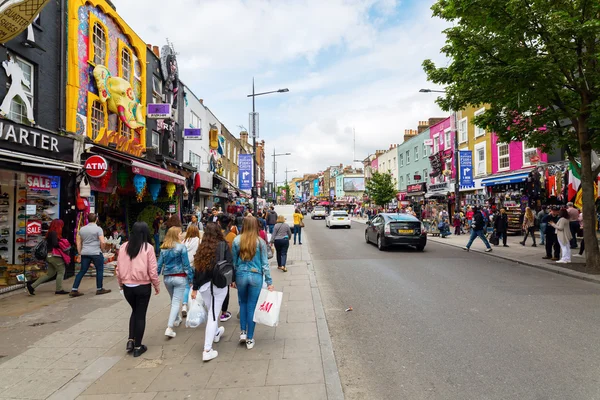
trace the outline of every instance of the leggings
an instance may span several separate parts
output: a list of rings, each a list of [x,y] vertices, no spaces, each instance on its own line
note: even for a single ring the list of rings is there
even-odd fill
[[[523,243],[524,245],[529,235],[531,235],[533,242],[534,246],[536,244],[536,240],[534,230],[536,228],[532,227],[529,227],[526,232],[523,241]]]
[[[142,344],[142,339],[144,335],[146,323],[146,315],[151,295],[151,283],[134,287],[123,286],[124,295],[132,310],[129,323],[129,339],[134,341],[134,346],[139,348]]]
[[[227,294],[223,302],[223,304],[221,308],[221,313],[223,314],[227,312],[228,311],[229,299],[229,285],[227,288]]]

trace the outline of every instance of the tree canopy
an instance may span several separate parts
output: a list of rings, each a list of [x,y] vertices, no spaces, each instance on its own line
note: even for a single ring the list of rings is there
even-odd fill
[[[383,207],[396,197],[396,186],[393,178],[391,174],[374,171],[371,178],[366,185],[366,193],[375,204]]]

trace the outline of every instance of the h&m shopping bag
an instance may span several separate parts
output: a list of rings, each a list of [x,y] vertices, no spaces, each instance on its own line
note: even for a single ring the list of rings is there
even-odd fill
[[[269,291],[265,289],[262,289],[255,309],[253,321],[256,323],[268,326],[274,327],[278,325],[281,305],[282,303],[283,293],[276,291]]]

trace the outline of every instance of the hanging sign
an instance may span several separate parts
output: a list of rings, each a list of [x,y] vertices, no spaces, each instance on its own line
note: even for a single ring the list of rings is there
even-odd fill
[[[0,43],[5,43],[14,38],[27,28],[34,20],[35,18],[49,1],[50,0],[10,0],[8,1],[3,1],[0,7]]]
[[[459,152],[460,179],[460,184],[465,187],[474,187],[473,176],[472,150],[463,150]]]
[[[26,230],[26,234],[29,235],[41,235],[42,233],[42,226],[40,221],[29,221],[27,224]]]
[[[252,189],[252,175],[253,159],[251,154],[239,154],[239,177],[240,189],[244,190],[248,190]]]
[[[147,117],[150,118],[155,119],[170,118],[171,114],[171,104],[157,103],[152,103],[147,105]]]
[[[185,128],[183,133],[184,139],[202,139],[201,128]]]
[[[84,164],[84,168],[88,176],[92,178],[101,178],[107,173],[108,169],[108,164],[107,160],[103,157],[99,155],[93,155],[87,159]]]

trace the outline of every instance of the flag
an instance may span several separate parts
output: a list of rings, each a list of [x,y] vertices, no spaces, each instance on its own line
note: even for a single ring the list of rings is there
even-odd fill
[[[580,187],[578,191],[577,191],[574,203],[574,206],[579,209],[582,210],[583,205],[582,198],[583,191]],[[598,198],[598,186],[597,182],[594,182],[594,198]]]
[[[580,176],[572,162],[569,166],[568,190],[568,200],[571,201],[574,197],[578,195],[579,187],[580,189],[581,181]]]

